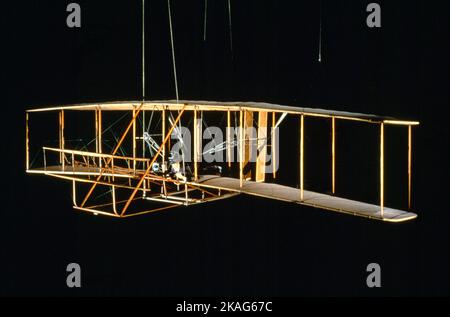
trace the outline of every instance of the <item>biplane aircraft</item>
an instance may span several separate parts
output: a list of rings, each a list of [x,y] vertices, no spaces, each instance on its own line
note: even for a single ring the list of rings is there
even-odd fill
[[[410,211],[411,205],[412,127],[418,125],[418,121],[407,121],[374,115],[250,102],[162,101],[135,101],[72,105],[28,110],[26,114],[26,172],[46,175],[72,182],[73,208],[95,214],[116,217],[128,217],[166,210],[178,206],[188,206],[233,197],[239,193],[290,202],[322,209],[389,222],[401,222],[417,218],[416,214]],[[336,159],[336,120],[359,121],[379,128],[379,205],[338,197],[335,189]],[[408,211],[390,208],[384,205],[384,129],[386,125],[402,125],[408,129]],[[305,119],[323,118],[330,121],[331,193],[324,194],[308,190],[304,183],[304,157]],[[277,130],[287,116],[295,116],[299,118],[298,138],[300,143],[299,153],[292,153],[299,165],[299,188],[277,184],[278,148],[280,144]],[[203,148],[202,139],[207,127],[204,116],[218,113],[226,117],[225,140],[209,143]],[[41,144],[33,138],[40,133],[32,129],[43,114],[51,116],[58,135],[58,145]],[[221,151],[225,161],[218,165],[214,160],[214,155]],[[70,129],[79,134],[80,139],[72,139],[66,135]],[[31,157],[37,155],[43,160],[38,164]],[[247,170],[250,163],[254,166],[252,170]],[[221,171],[224,164],[228,173]],[[269,147],[271,159],[268,165]],[[265,175],[271,175],[270,182]],[[84,137],[92,138],[89,142]]]

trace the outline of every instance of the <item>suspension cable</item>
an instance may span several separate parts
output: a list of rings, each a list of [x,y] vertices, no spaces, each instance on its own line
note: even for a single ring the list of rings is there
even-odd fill
[[[142,0],[142,101],[145,101],[145,0]]]
[[[172,22],[171,11],[170,0],[167,0],[168,8],[169,21],[170,35],[171,40],[172,56],[173,67],[174,77],[175,86],[176,98],[178,104],[179,99],[178,88],[177,77],[176,62],[175,57],[175,53],[173,37],[173,33]]]

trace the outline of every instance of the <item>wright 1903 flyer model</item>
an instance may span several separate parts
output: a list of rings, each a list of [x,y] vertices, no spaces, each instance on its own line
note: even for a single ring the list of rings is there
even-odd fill
[[[412,127],[418,125],[418,121],[406,121],[374,115],[250,102],[181,101],[153,101],[115,102],[64,106],[27,110],[26,115],[26,172],[43,174],[72,182],[73,208],[91,213],[116,217],[128,217],[164,210],[182,205],[188,206],[231,197],[240,193],[296,203],[323,209],[390,222],[402,222],[417,218],[411,210]],[[337,197],[336,192],[336,124],[338,120],[358,121],[372,126],[379,131],[379,205]],[[384,205],[384,128],[389,125],[403,125],[408,131],[407,173],[408,195],[407,211],[390,208]],[[330,121],[330,131],[331,177],[330,181],[331,193],[327,194],[310,191],[304,188],[304,156],[305,120],[316,120],[320,118]],[[277,155],[280,144],[277,130],[287,116],[297,116],[300,127],[292,142],[300,141],[299,153],[292,153],[299,165],[299,181],[299,188],[277,184],[277,166],[282,163]],[[53,117],[54,127],[58,127],[58,145],[50,146],[43,141],[35,140],[31,124],[39,126],[39,114]],[[207,127],[207,117],[210,124],[217,126],[225,132],[223,142],[210,142],[208,146],[202,147],[202,139]],[[204,160],[205,155],[213,156],[221,152],[224,159],[220,164],[211,160]],[[77,134],[73,126],[81,127],[82,135],[65,136],[70,127]],[[42,162],[37,166],[30,158],[40,152]],[[176,141],[178,146],[170,145],[171,139]],[[90,135],[92,139],[86,140],[84,135]],[[269,151],[271,158],[269,167],[268,162]]]

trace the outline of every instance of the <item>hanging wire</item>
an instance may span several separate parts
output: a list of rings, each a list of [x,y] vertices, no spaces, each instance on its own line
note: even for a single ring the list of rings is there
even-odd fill
[[[318,62],[321,62],[322,58],[322,22],[322,0],[320,0],[319,5],[319,17],[320,15],[319,22],[319,45],[318,58]]]
[[[233,57],[233,45],[232,28],[232,24],[231,7],[231,0],[228,0],[228,16],[229,28],[230,44],[230,48],[232,59]]]
[[[167,0],[168,8],[169,21],[170,35],[171,40],[172,56],[173,67],[174,77],[175,86],[176,98],[178,104],[179,99],[178,90],[177,75],[176,66],[175,53],[173,37],[173,33],[172,22],[171,11],[170,0]]]
[[[142,0],[142,101],[146,100],[145,99],[145,0]]]
[[[171,40],[172,56],[173,68],[175,87],[176,97],[176,101],[178,105],[179,102],[178,83],[177,76],[176,63],[175,52],[173,36],[172,18],[171,11],[170,0],[167,0],[168,8],[169,22],[170,36]],[[182,163],[183,169],[185,172],[185,157],[183,149],[182,151]],[[179,121],[179,130],[181,131],[182,124],[181,118]],[[179,109],[177,113],[180,113]]]
[[[204,3],[205,3],[204,6],[204,20],[203,37],[203,41],[206,42],[207,26],[207,1],[209,0],[205,0]]]

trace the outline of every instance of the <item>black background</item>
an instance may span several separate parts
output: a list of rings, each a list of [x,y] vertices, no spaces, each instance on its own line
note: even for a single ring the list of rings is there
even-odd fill
[[[425,296],[450,294],[448,171],[449,126],[446,113],[448,105],[448,1],[382,1],[382,28],[369,29],[365,23],[367,1],[322,1],[322,63],[317,63],[320,1],[232,1],[233,52],[230,48],[226,0],[208,1],[207,41],[203,42],[203,1],[172,1],[172,9],[180,98],[191,100],[257,101],[386,115],[422,121],[414,130],[413,205],[419,216],[415,221],[402,224],[388,224],[280,202],[241,196],[228,200],[146,216],[120,220],[92,216],[71,210],[70,183],[33,175],[26,175],[24,169],[24,110],[43,106],[94,101],[135,100],[141,98],[141,1],[78,1],[82,9],[82,28],[70,29],[65,25],[67,1],[21,1],[2,5],[3,100],[2,109],[2,189],[0,229],[0,294],[4,296],[92,296],[271,296],[376,295]],[[146,3],[147,99],[174,99],[174,92],[167,10],[167,2],[155,0]],[[369,192],[376,201],[377,150],[370,151],[358,129],[350,128],[344,136],[355,138],[342,146],[353,160],[338,166],[338,185],[345,189],[353,185],[356,196]],[[369,289],[366,285],[366,265],[372,262],[380,263],[382,270],[382,289]],[[76,262],[82,266],[82,289],[66,288],[66,264]],[[404,204],[404,193],[394,179],[388,191],[387,203]],[[359,168],[366,163],[375,178],[373,183],[355,186]],[[391,159],[405,155],[405,129],[401,143],[388,145]],[[328,136],[329,130],[315,128],[315,136]],[[311,148],[310,164],[320,159]],[[288,128],[296,135],[298,127],[294,122]],[[308,135],[307,150],[313,142]],[[394,176],[398,167],[389,168]],[[297,153],[298,145],[293,145],[292,151]],[[285,135],[284,143],[292,142]]]

